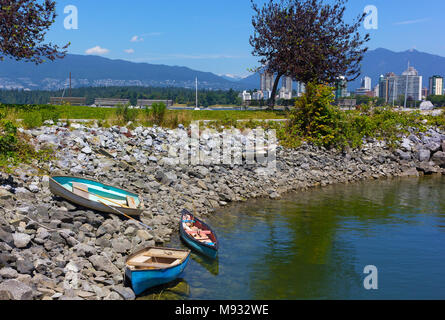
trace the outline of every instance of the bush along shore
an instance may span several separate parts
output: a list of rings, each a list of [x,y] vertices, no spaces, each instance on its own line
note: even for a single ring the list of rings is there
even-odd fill
[[[298,148],[290,149],[277,145],[274,174],[261,174],[264,164],[247,164],[225,165],[211,162],[205,165],[176,164],[170,146],[181,148],[181,137],[190,135],[190,129],[180,125],[178,130],[170,130],[157,127],[141,127],[131,128],[114,126],[109,128],[59,123],[29,130],[18,129],[39,150],[53,150],[52,156],[41,160],[36,160],[14,167],[5,167],[0,178],[0,299],[104,299],[108,300],[135,299],[133,291],[124,285],[123,279],[125,259],[129,254],[147,246],[163,246],[178,229],[179,213],[185,207],[204,217],[213,214],[215,210],[232,202],[261,197],[277,199],[286,192],[296,192],[318,186],[400,176],[417,176],[425,174],[443,174],[445,166],[445,133],[431,126],[424,132],[414,131],[401,137],[397,147],[391,148],[383,141],[368,138],[359,148],[340,151],[303,143]],[[96,179],[103,183],[121,187],[140,195],[145,205],[141,221],[154,229],[145,231],[138,223],[110,214],[103,214],[82,208],[53,196],[47,187],[50,175],[73,175]],[[225,134],[216,132],[203,134],[199,143],[202,150],[210,153],[216,140]],[[231,138],[239,141],[239,150],[249,144],[249,137],[240,132]]]

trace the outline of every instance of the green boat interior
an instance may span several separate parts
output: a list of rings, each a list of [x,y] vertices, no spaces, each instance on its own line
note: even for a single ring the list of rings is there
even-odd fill
[[[139,197],[136,195],[121,189],[101,184],[97,182],[84,179],[69,177],[54,177],[53,179],[69,191],[77,195],[92,201],[103,202],[110,206],[125,206],[129,208],[137,208],[140,204]]]

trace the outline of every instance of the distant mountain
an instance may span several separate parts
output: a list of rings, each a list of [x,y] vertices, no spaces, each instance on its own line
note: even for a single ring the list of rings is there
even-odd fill
[[[114,60],[98,56],[69,54],[63,59],[45,63],[38,66],[31,63],[19,62],[10,59],[0,62],[0,89],[21,88],[27,90],[55,90],[67,88],[68,84],[69,72],[72,73],[72,88],[81,87],[114,86],[138,86],[195,88],[195,77],[198,77],[200,89],[244,90],[260,88],[260,77],[258,73],[253,74],[243,79],[229,74],[219,76],[209,72],[196,71],[186,67],[159,65],[144,63],[137,63],[121,60]],[[360,80],[365,76],[372,77],[372,87],[376,85],[380,75],[390,72],[400,74],[407,69],[408,61],[423,77],[423,86],[427,86],[429,77],[436,74],[445,76],[445,57],[412,50],[401,52],[395,52],[382,48],[368,51],[362,63],[362,72],[359,78],[349,84],[349,90],[353,91],[360,86]]]
[[[227,80],[235,82],[240,81],[244,79],[245,78],[237,75],[229,74],[219,74],[219,76]]]
[[[69,54],[63,59],[52,62],[50,61],[38,66],[32,63],[20,62],[10,59],[0,62],[0,88],[10,89],[14,88],[50,90],[64,89],[68,86],[69,73],[72,73],[72,87],[102,86],[146,86],[195,88],[195,77],[198,77],[200,89],[244,89],[243,85],[223,78],[209,72],[201,72],[184,67],[148,64],[149,63],[137,63],[121,60],[113,60],[98,56]]]
[[[402,52],[395,52],[382,48],[371,50],[366,53],[362,63],[361,74],[358,79],[348,84],[349,91],[353,91],[361,86],[361,79],[365,76],[371,77],[373,87],[377,85],[380,75],[384,75],[389,72],[393,72],[399,75],[408,68],[408,61],[423,77],[423,86],[428,87],[428,79],[433,75],[440,75],[445,76],[445,57],[422,52],[413,49]],[[239,83],[249,87],[259,88],[260,84],[260,75],[257,73],[239,81]]]

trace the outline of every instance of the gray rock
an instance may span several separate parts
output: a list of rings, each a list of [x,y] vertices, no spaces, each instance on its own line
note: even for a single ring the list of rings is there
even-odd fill
[[[109,274],[115,274],[120,273],[120,270],[116,267],[114,265],[111,261],[103,256],[97,255],[93,255],[88,259],[92,264],[96,270],[101,271],[107,272]]]
[[[82,257],[89,257],[96,254],[96,252],[97,252],[95,248],[91,246],[86,244],[80,243],[81,244],[77,244],[74,248],[79,256]]]
[[[31,240],[31,236],[28,235],[23,233],[17,233],[17,232],[12,235],[13,236],[14,244],[17,248],[26,248],[30,242]]]
[[[35,269],[33,262],[27,259],[18,259],[16,262],[16,269],[22,274],[32,274],[32,273]]]
[[[13,300],[14,300],[14,297],[11,292],[3,290],[1,291],[0,292],[0,301]]]
[[[149,231],[143,230],[138,230],[136,235],[142,240],[144,241],[148,241],[153,239],[153,235],[148,232]]]
[[[11,233],[7,231],[2,227],[0,225],[0,240],[6,243],[11,244],[13,243],[13,237]]]
[[[104,300],[124,300],[121,296],[121,295],[116,292],[112,291],[114,292],[112,292],[105,297]]]
[[[9,268],[4,268],[0,269],[0,276],[5,279],[13,279],[17,278],[18,274],[18,272],[17,271],[13,269],[8,267]]]
[[[431,160],[437,165],[441,166],[441,167],[445,166],[445,152],[439,151],[434,154]]]
[[[424,147],[429,150],[433,153],[434,153],[440,150],[441,149],[441,145],[438,143],[434,142],[430,142],[428,143],[427,143]]]
[[[401,150],[399,150],[399,149],[395,151],[397,155],[398,155],[401,160],[411,160],[412,157],[410,152],[405,152]]]
[[[89,146],[87,146],[85,147],[81,150],[84,154],[91,154],[92,152],[91,148]]]
[[[431,156],[431,151],[429,150],[423,149],[419,151],[419,157],[418,155],[419,161],[423,162],[424,161],[429,161],[429,160]]]
[[[126,300],[135,300],[136,298],[135,293],[129,288],[121,286],[114,286],[113,289],[116,292],[123,298]]]
[[[33,291],[31,287],[21,282],[14,279],[11,279],[0,283],[0,292],[5,291],[5,292],[9,292],[12,296],[14,300],[32,300],[33,298]]]
[[[120,239],[112,239],[111,242],[112,248],[113,248],[115,252],[124,254],[125,253],[131,249],[131,242],[126,239],[118,238]]]
[[[155,178],[160,182],[165,185],[170,185],[173,183],[177,181],[177,175],[173,172],[168,172],[158,171],[156,174]]]

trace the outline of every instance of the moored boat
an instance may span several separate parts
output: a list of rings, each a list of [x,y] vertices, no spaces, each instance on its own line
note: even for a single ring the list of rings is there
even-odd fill
[[[95,210],[107,213],[116,213],[116,209],[120,212],[130,216],[140,216],[143,210],[141,202],[138,195],[122,189],[100,183],[89,179],[65,176],[55,176],[50,178],[49,183],[49,187],[52,193],[78,205]]]
[[[132,288],[136,295],[139,295],[148,289],[156,286],[168,283],[177,279],[184,270],[189,260],[190,250],[153,247],[148,247],[129,256],[126,261],[125,275],[126,279],[131,285]]]
[[[217,257],[219,247],[219,243],[216,234],[209,225],[204,222],[185,209],[181,212],[180,231],[180,235],[182,239],[189,247],[198,252],[208,257],[213,258]]]

